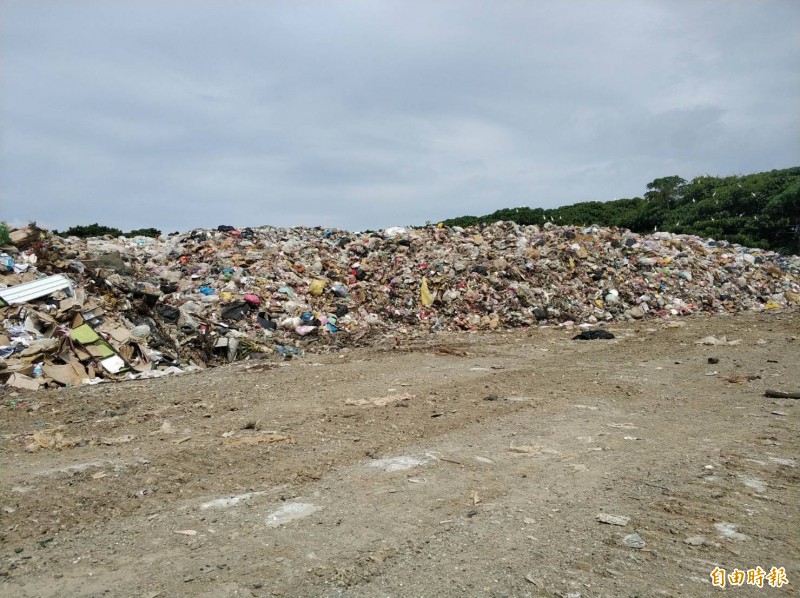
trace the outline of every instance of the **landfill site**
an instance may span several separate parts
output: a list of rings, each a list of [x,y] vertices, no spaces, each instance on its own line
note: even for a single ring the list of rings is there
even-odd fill
[[[329,228],[220,227],[154,237],[63,238],[33,225],[10,231],[10,243],[0,248],[0,551],[0,596],[18,597],[459,596],[560,598],[743,595],[797,596],[800,592],[800,257],[673,233],[639,234],[617,228],[498,223],[476,227],[397,227],[362,234]]]

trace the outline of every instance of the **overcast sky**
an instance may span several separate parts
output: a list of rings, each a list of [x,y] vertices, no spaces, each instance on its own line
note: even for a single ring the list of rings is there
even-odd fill
[[[54,229],[97,222],[125,229],[154,226],[166,232],[219,225],[333,226],[355,230],[426,222],[466,214],[480,215],[508,206],[553,207],[576,202],[642,195],[648,182],[657,177],[741,174],[800,165],[800,1],[682,1],[674,0],[382,1],[76,1],[0,0],[0,218],[19,225],[32,220]]]

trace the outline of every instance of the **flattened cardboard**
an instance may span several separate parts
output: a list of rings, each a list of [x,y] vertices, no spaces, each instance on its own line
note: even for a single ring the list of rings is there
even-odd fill
[[[104,342],[100,342],[88,345],[84,345],[84,349],[93,357],[98,358],[103,358],[110,357],[116,355],[114,349]]]
[[[121,327],[109,327],[103,330],[103,331],[108,333],[114,340],[121,344],[127,342],[131,336],[130,331],[125,328]]]
[[[42,368],[45,375],[60,384],[64,385],[79,386],[85,376],[81,376],[71,364],[65,365],[57,365],[45,364]]]
[[[38,380],[19,373],[15,373],[10,376],[6,382],[6,386],[9,386],[20,389],[34,391],[38,391],[41,385],[40,381]]]
[[[70,336],[73,340],[78,342],[84,345],[88,345],[97,341],[101,340],[100,337],[89,325],[84,324],[72,329]]]

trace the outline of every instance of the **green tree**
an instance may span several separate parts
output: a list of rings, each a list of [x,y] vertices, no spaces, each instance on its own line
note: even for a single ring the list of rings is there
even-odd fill
[[[153,228],[143,228],[132,230],[124,235],[127,237],[132,237],[141,236],[155,238],[159,237],[161,235],[161,231],[157,229]]]
[[[677,205],[683,198],[683,193],[688,181],[676,175],[672,176],[656,179],[646,185],[647,191],[644,198],[649,201],[655,203],[667,208]]]
[[[506,220],[522,224],[542,224],[549,220],[562,225],[584,225],[618,226],[642,233],[658,230],[708,237],[754,247],[761,247],[788,253],[800,253],[800,166],[742,176],[715,177],[703,175],[689,182],[675,175],[654,180],[648,184],[645,198],[622,199],[604,202],[584,202],[548,210],[523,208],[503,209],[482,217],[472,216],[446,220],[445,224],[462,226]]]
[[[81,238],[98,237],[108,235],[115,237],[122,236],[123,232],[119,229],[105,226],[95,223],[90,225],[74,226],[61,233],[57,233],[63,237],[75,236]]]

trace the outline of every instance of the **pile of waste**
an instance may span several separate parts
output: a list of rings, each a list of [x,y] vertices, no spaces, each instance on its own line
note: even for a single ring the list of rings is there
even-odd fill
[[[246,358],[287,357],[369,343],[388,336],[447,330],[490,330],[539,325],[581,325],[589,328],[609,322],[650,318],[672,318],[700,313],[733,313],[749,310],[778,310],[800,304],[800,258],[691,236],[662,233],[642,236],[623,229],[545,225],[541,227],[502,222],[479,227],[392,228],[377,232],[355,233],[332,229],[235,228],[226,226],[152,238],[62,238],[35,227],[11,231],[11,244],[0,248],[0,383],[29,391],[45,386],[76,385],[177,373]]]

